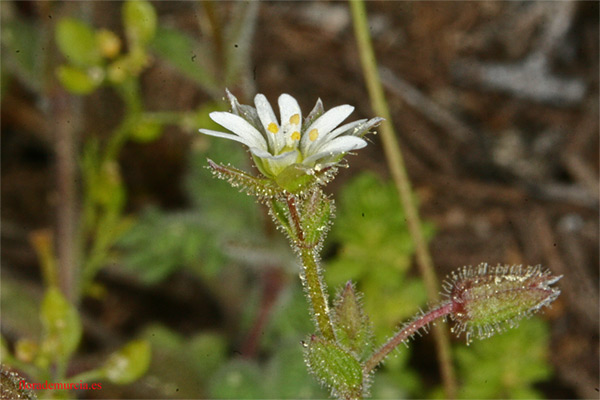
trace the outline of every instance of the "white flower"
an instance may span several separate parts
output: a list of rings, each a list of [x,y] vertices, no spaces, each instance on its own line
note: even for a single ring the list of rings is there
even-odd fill
[[[347,152],[365,147],[368,143],[361,137],[383,120],[381,118],[363,119],[337,127],[353,112],[354,107],[347,105],[340,105],[325,112],[320,98],[310,114],[302,122],[302,113],[297,101],[291,96],[287,94],[280,95],[278,101],[280,116],[279,121],[264,94],[257,94],[254,99],[255,107],[239,104],[238,100],[228,91],[226,92],[232,107],[232,112],[210,112],[211,119],[231,132],[227,133],[205,129],[198,130],[205,134],[235,140],[247,146],[252,154],[258,168],[267,177],[274,178],[290,165],[299,164],[317,171],[338,163]]]

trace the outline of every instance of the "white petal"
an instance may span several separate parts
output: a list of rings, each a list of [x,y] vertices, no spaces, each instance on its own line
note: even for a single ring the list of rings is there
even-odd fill
[[[298,147],[297,138],[296,140],[292,139],[293,132],[301,133],[302,117],[302,113],[299,105],[295,98],[294,98],[288,94],[282,94],[278,100],[281,118],[282,133],[283,133],[285,143],[284,146],[293,147]],[[293,115],[298,115],[298,123],[291,123],[290,120]],[[281,152],[281,149],[277,150]]]
[[[364,139],[352,136],[342,136],[326,143],[322,146],[313,154],[306,158],[303,162],[309,164],[320,159],[336,155],[365,147],[367,143]]]
[[[268,148],[265,140],[261,133],[249,123],[241,117],[227,112],[222,112],[216,111],[209,114],[211,119],[219,124],[242,138],[244,143],[251,147]]]
[[[345,124],[342,126],[336,129],[331,132],[326,136],[327,140],[331,140],[338,136],[339,136],[346,133],[349,135],[353,135],[354,136],[351,131],[355,128],[359,126],[364,123],[368,119],[362,119],[349,123]],[[319,140],[315,141],[319,143]],[[317,143],[314,144],[317,145]]]
[[[318,129],[319,136],[315,142],[321,142],[329,133],[352,113],[355,108],[349,105],[343,105],[332,108],[326,112],[313,123],[305,129],[302,139],[301,146],[303,153],[309,153],[311,148],[315,143],[310,141],[308,133],[314,129]]]
[[[257,94],[254,99],[258,116],[261,122],[270,147],[274,152],[276,148],[277,149],[283,147],[283,140],[282,135],[278,134],[280,132],[274,134],[268,130],[269,124],[272,123],[276,124],[279,131],[279,125],[277,119],[273,110],[271,106],[266,97],[262,94]]]
[[[249,150],[255,155],[261,158],[268,158],[272,157],[272,154],[271,154],[267,151],[265,149],[254,147],[249,147]]]
[[[199,129],[199,132],[211,136],[224,138],[236,141],[241,143],[249,147],[253,145],[247,141],[243,138],[237,135],[216,131],[205,129]]]

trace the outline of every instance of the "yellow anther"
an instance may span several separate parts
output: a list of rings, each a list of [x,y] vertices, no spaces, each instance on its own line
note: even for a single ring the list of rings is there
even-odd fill
[[[299,124],[300,120],[300,116],[299,114],[295,114],[291,116],[289,120],[290,123],[295,125]]]
[[[309,133],[309,138],[311,141],[315,141],[317,139],[319,134],[317,129],[312,129]]]
[[[291,135],[291,139],[294,140],[300,140],[301,136],[300,132],[296,131],[294,131]]]
[[[279,129],[276,123],[271,122],[271,124],[270,122],[267,128],[268,130],[269,131],[274,134],[278,133]]]

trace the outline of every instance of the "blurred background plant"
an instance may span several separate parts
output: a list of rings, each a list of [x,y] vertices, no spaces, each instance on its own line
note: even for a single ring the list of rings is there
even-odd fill
[[[2,326],[2,362],[24,374],[29,382],[106,382],[100,392],[42,393],[57,398],[324,398],[328,394],[306,373],[300,343],[312,329],[299,279],[297,260],[259,205],[212,177],[205,167],[207,157],[250,169],[248,155],[237,145],[197,135],[197,128],[215,128],[207,113],[229,107],[222,101],[226,86],[246,104],[258,87],[271,98],[284,91],[298,97],[303,109],[321,95],[327,105],[354,103],[362,116],[372,116],[362,81],[347,7],[344,3],[128,2],[2,2]],[[546,54],[566,74],[592,87],[584,97],[537,99],[505,91],[503,95],[488,92],[488,86],[466,78],[458,61],[477,56],[514,62],[534,51],[546,26],[554,26],[547,6],[461,4],[453,8],[423,4],[374,2],[369,22],[381,63],[417,85],[402,88],[391,103],[424,215],[431,221],[425,228],[440,277],[460,265],[485,262],[544,263],[565,275],[565,297],[546,318],[555,321],[553,330],[539,318],[523,322],[521,328],[466,347],[459,339],[452,344],[461,398],[591,397],[597,368],[597,292],[589,283],[597,279],[597,187],[597,155],[589,154],[590,132],[597,132],[597,79],[588,64],[597,66],[597,22],[586,18],[594,6],[579,5],[554,12],[571,28],[546,35],[556,42]],[[423,282],[412,266],[414,249],[394,187],[388,180],[377,144],[364,154],[352,158],[352,175],[344,171],[330,189],[336,192],[337,216],[324,252],[325,278],[332,289],[352,279],[363,294],[378,343],[427,302]],[[372,398],[421,398],[442,396],[431,338],[422,338],[387,361],[372,386]],[[452,134],[439,127],[439,115],[451,117]],[[510,41],[516,28],[530,40]],[[383,81],[394,94],[399,83],[391,78]],[[435,37],[456,37],[456,42],[432,43]],[[577,126],[571,137],[564,132],[564,126]],[[515,24],[511,15],[530,15]],[[574,287],[588,294],[589,300],[581,299]]]

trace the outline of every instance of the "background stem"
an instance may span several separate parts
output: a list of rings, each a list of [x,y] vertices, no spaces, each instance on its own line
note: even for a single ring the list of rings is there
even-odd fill
[[[428,250],[417,209],[413,201],[411,185],[405,167],[399,144],[391,122],[392,120],[379,77],[375,55],[372,46],[368,25],[366,10],[362,0],[349,0],[350,4],[361,62],[374,113],[379,116],[385,118],[380,127],[385,154],[391,174],[399,194],[400,201],[405,211],[408,228],[416,246],[416,257],[420,272],[423,278],[429,300],[436,303],[439,299],[438,284],[431,257]],[[436,325],[433,332],[436,344],[436,348],[446,396],[454,399],[456,392],[456,379],[452,365],[448,333],[444,325]]]

